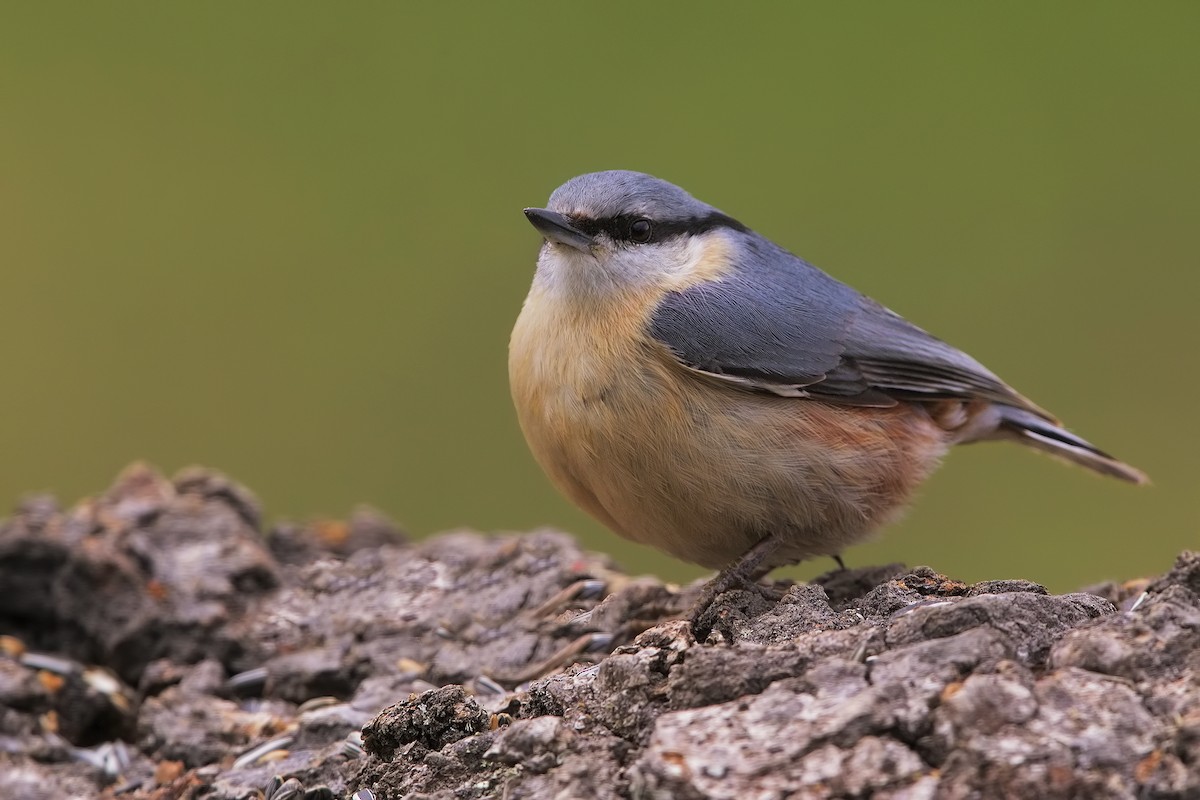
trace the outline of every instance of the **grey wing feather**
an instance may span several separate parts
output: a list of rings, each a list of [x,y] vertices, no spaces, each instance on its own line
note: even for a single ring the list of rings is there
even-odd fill
[[[895,392],[938,397],[976,397],[1033,409],[1032,405],[972,357],[925,332],[869,298],[862,297],[862,310],[854,320],[845,352],[869,383]]]
[[[713,284],[704,284],[666,295],[651,320],[651,334],[668,346],[682,362],[694,369],[733,379],[801,388],[820,382],[840,364],[854,313],[854,300],[841,285],[806,264],[786,263],[764,251],[767,241],[751,239],[744,250],[754,268]],[[806,281],[805,291],[796,291],[799,279]],[[812,272],[807,275],[796,274],[797,266]]]
[[[667,295],[651,319],[651,334],[667,346],[687,367],[754,388],[784,395],[817,398],[850,405],[889,406],[901,399],[981,398],[1023,408],[1050,420],[1051,416],[1017,393],[973,358],[916,327],[898,315],[767,240],[750,233],[739,244],[740,269],[734,276]]]

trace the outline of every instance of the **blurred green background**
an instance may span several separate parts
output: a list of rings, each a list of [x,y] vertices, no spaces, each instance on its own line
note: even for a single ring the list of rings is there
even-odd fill
[[[1044,4],[680,4],[478,5],[374,3],[7,4],[0,14],[0,499],[50,489],[67,501],[98,491],[131,459],[147,459],[170,471],[195,462],[219,468],[253,488],[274,516],[342,515],[360,501],[382,508],[418,535],[461,525],[493,530],[562,526],[631,569],[684,579],[702,572],[616,538],[556,496],[527,453],[511,409],[506,380],[506,339],[530,280],[539,239],[520,214],[578,172],[635,168],[672,180],[971,353],[1096,443],[1150,472],[1156,486],[1141,491],[1006,445],[957,450],[904,522],[875,543],[849,551],[848,562],[928,563],[965,579],[1026,577],[1060,589],[1165,570],[1179,548],[1200,545],[1200,422],[1189,401],[1200,391],[1197,232],[1200,227],[1200,3],[1075,3]],[[826,559],[793,572],[808,576],[832,566]]]

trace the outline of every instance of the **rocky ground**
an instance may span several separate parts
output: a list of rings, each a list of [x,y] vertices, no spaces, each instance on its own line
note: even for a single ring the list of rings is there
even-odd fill
[[[263,535],[258,504],[246,490],[216,473],[189,469],[171,480],[135,465],[103,496],[62,511],[52,498],[30,498],[0,532],[0,798],[359,798],[1076,798],[1200,798],[1200,555],[1184,553],[1163,577],[1058,596],[1020,579],[966,585],[925,568],[889,566],[832,573],[810,584],[777,584],[782,600],[744,589],[723,594],[696,627],[675,619],[697,591],[628,577],[563,534],[542,531],[511,538],[455,532],[412,544],[389,521],[365,509],[346,521],[278,527]]]

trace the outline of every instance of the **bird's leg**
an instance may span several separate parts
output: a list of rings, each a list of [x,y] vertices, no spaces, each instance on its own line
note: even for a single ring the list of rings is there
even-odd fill
[[[779,547],[779,538],[774,534],[768,534],[745,553],[735,562],[722,570],[704,586],[700,596],[689,611],[687,618],[694,624],[719,595],[738,585],[753,585],[765,559]]]
[[[830,557],[832,557],[838,565],[839,571],[846,571],[847,568],[840,554],[834,554]]]

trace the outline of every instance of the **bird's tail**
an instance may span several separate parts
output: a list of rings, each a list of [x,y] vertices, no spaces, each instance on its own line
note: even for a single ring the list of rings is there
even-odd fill
[[[1140,485],[1149,483],[1149,478],[1145,473],[1107,454],[1055,422],[1041,417],[1027,410],[1005,405],[998,405],[1000,420],[997,433],[1057,457],[1080,465],[1099,473]]]

